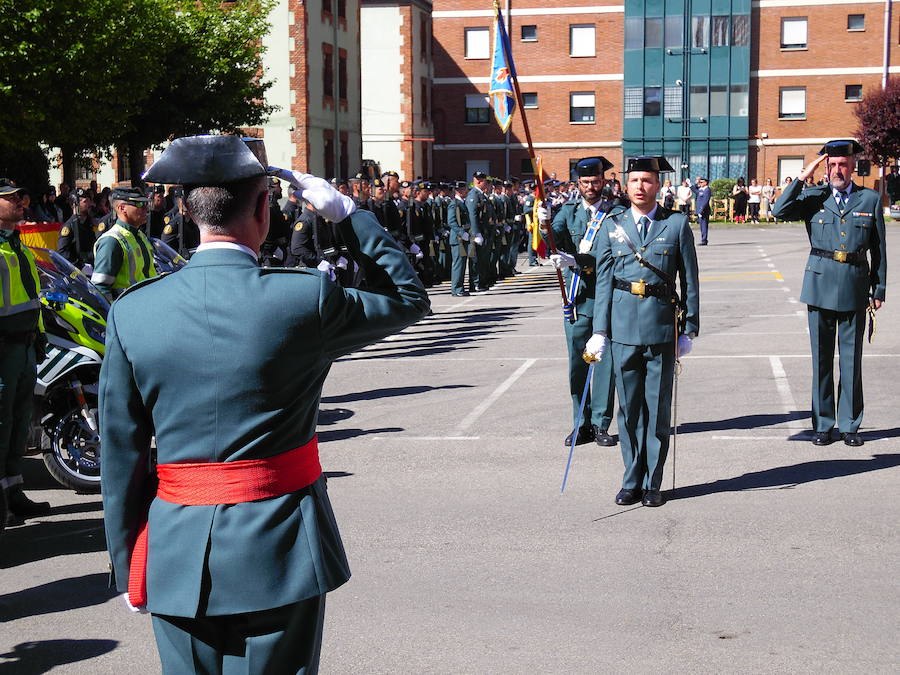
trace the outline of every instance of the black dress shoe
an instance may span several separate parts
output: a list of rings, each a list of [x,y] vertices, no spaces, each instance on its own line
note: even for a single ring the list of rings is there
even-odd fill
[[[25,523],[24,519],[10,511],[8,511],[6,515],[5,523],[4,527],[16,527],[24,525]]]
[[[580,445],[589,442],[593,439],[593,432],[591,427],[580,427],[575,440],[575,445]],[[571,432],[565,439],[564,443],[566,447],[571,447],[573,434]]]
[[[478,292],[485,292],[491,289],[490,288],[489,286],[480,286],[475,290]]]
[[[593,424],[594,439],[598,446],[609,447],[616,446],[616,442],[614,438],[608,434],[607,430],[601,429],[597,426]]]
[[[709,244],[705,241],[702,241],[698,244],[701,246],[705,246]]]
[[[646,507],[657,507],[661,506],[666,502],[659,490],[648,490],[643,493],[642,504]]]
[[[813,445],[820,446],[824,446],[829,445],[832,441],[831,434],[830,430],[825,432],[815,432],[814,437],[812,441]]]
[[[847,446],[856,447],[862,446],[865,442],[859,436],[857,432],[847,432],[841,434],[842,439]]]
[[[640,488],[629,489],[623,488],[618,493],[615,498],[615,504],[622,506],[626,506],[635,504],[641,501],[642,492]]]
[[[470,297],[470,293],[465,291],[457,293],[452,293],[451,295],[455,297]]]

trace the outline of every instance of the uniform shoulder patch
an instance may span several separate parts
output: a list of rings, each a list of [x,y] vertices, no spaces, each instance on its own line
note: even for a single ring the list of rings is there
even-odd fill
[[[168,235],[173,233],[173,227],[170,225],[166,225],[164,229],[163,230],[163,234],[164,234]]]
[[[106,230],[106,226],[107,227],[105,223],[100,223],[97,228],[98,232],[102,232]]]
[[[294,230],[299,232],[300,231],[303,229],[303,225],[302,220],[301,222],[297,222],[294,226]]]
[[[127,295],[131,294],[135,291],[161,279],[171,274],[170,272],[163,272],[154,277],[143,280],[129,287],[122,292],[116,300],[117,302]]]
[[[164,223],[167,224],[169,223],[171,219],[170,216],[165,216],[164,219]]]
[[[71,232],[70,228],[66,226],[63,226],[60,231],[60,236],[63,237],[68,236],[72,233]]]

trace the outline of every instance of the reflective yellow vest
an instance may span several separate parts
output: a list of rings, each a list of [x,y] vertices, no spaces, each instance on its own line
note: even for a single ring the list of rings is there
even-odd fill
[[[112,237],[117,240],[123,251],[124,259],[112,285],[112,289],[126,289],[140,281],[157,276],[157,274],[152,256],[152,246],[144,233],[139,231],[137,236],[129,229],[116,223],[112,228],[97,239],[94,248],[95,259],[99,241],[105,237]],[[138,242],[138,236],[142,239],[145,248],[142,248]],[[146,266],[150,272],[145,275],[143,271]],[[145,257],[144,250],[150,255],[150,260]]]
[[[34,257],[27,247],[21,245],[20,250],[28,265],[28,269],[22,269],[19,256],[9,241],[1,241],[0,246],[0,287],[2,287],[2,297],[0,297],[0,316],[7,316],[25,311],[39,308],[40,304],[37,294],[40,289],[40,282]],[[30,275],[34,283],[34,296],[30,295],[23,278],[26,274]]]

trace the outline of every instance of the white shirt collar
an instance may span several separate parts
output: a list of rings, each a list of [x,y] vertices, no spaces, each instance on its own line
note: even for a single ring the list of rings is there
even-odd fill
[[[839,195],[843,194],[848,198],[852,192],[853,186],[852,180],[851,183],[843,190],[839,190],[836,188],[832,187],[833,195],[835,199],[838,199]]]
[[[205,250],[224,249],[237,250],[245,253],[251,257],[254,261],[258,261],[258,256],[248,247],[238,243],[221,241],[219,242],[210,242],[202,243],[197,247],[196,252],[200,252]]]
[[[658,206],[657,204],[650,212],[646,214],[642,214],[636,210],[632,206],[631,211],[632,217],[635,224],[639,223],[641,218],[645,215],[651,220],[651,222],[655,220],[655,216]]]
[[[584,199],[582,199],[582,205],[585,210],[589,211],[592,216],[596,215],[596,213],[600,207],[600,201],[595,202],[594,204],[590,204]]]

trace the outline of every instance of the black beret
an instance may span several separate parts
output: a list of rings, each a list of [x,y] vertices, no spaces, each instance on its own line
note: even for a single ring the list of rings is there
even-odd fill
[[[109,197],[111,201],[125,201],[145,204],[149,201],[146,196],[139,188],[129,187],[116,187],[111,190]]]
[[[659,173],[664,172],[673,172],[674,170],[665,158],[660,156],[641,156],[634,158],[630,158],[628,162],[626,173],[635,171]]]
[[[833,140],[826,143],[818,153],[818,155],[826,155],[830,157],[836,157],[853,156],[864,151],[862,147],[856,140],[848,139],[846,140]]]
[[[192,186],[211,186],[235,182],[266,175],[266,169],[256,155],[240,137],[232,135],[203,135],[175,139],[163,152],[160,157],[143,176],[147,182],[177,184]],[[256,146],[262,142],[258,139],[251,139]]]

